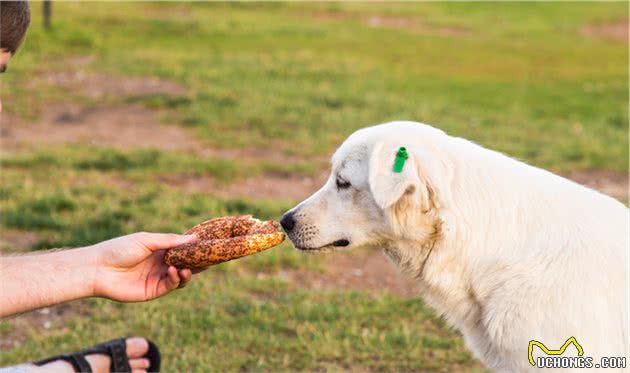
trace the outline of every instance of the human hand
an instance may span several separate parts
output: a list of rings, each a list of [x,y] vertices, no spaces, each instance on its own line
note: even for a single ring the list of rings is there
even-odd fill
[[[190,269],[177,270],[175,267],[166,265],[163,261],[164,249],[195,241],[196,237],[192,235],[149,233],[142,232],[116,238],[96,244],[86,249],[92,250],[96,256],[96,270],[94,274],[94,295],[104,297],[123,302],[134,302],[151,300],[164,295],[178,288],[184,287],[191,279],[192,273]]]

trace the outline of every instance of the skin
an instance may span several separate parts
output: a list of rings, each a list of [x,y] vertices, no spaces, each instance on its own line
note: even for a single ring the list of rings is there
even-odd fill
[[[11,58],[12,54],[6,49],[4,48],[0,48],[0,73],[4,72],[8,63]],[[0,97],[0,112],[2,112],[2,102]]]
[[[0,69],[2,73],[5,70],[8,63],[12,55],[6,48],[0,48]]]
[[[86,247],[74,249],[19,256],[5,257],[0,258],[0,318],[39,308],[87,297],[103,297],[122,302],[136,302],[152,300],[184,286],[190,281],[192,274],[190,269],[178,269],[163,263],[164,250],[183,244],[195,242],[196,236],[154,233],[136,233]]]

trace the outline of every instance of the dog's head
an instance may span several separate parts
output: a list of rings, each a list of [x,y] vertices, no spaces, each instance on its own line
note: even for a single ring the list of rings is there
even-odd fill
[[[349,137],[333,155],[331,173],[325,185],[313,195],[286,213],[282,218],[281,223],[295,247],[302,250],[318,251],[346,247],[377,246],[387,245],[391,241],[407,239],[422,242],[431,239],[435,233],[438,205],[433,175],[439,172],[439,164],[431,155],[433,148],[422,144],[431,138],[445,133],[425,125],[406,122],[396,122],[359,130]],[[401,172],[394,172],[393,168],[397,152],[403,145],[407,149],[408,157]]]

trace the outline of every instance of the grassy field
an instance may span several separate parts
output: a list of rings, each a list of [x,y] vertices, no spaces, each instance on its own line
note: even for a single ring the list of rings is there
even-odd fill
[[[449,132],[557,172],[605,172],[627,181],[628,157],[628,61],[627,34],[621,36],[608,30],[627,26],[627,3],[420,3],[414,4],[308,3],[304,4],[264,3],[53,3],[53,30],[42,30],[39,3],[34,3],[32,27],[21,50],[1,77],[3,102],[0,201],[2,252],[84,245],[139,230],[178,231],[216,215],[248,213],[273,219],[314,189],[332,151],[349,133],[364,126],[396,119],[411,119],[433,124]],[[312,370],[399,371],[483,371],[466,349],[461,338],[416,297],[409,297],[377,287],[344,286],[329,274],[336,257],[301,256],[286,244],[275,250],[205,271],[184,291],[151,303],[123,305],[103,300],[88,300],[0,322],[0,366],[86,346],[108,338],[134,334],[152,337],[163,349],[165,371],[283,371]],[[141,133],[123,132],[126,122],[149,129]],[[265,195],[255,189],[266,180],[270,185]],[[88,137],[90,126],[99,127],[98,136]],[[312,278],[323,280],[324,286],[312,286]],[[251,195],[241,185],[253,184]]]

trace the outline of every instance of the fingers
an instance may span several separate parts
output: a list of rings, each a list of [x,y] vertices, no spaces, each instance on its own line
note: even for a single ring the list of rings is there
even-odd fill
[[[181,282],[177,269],[173,266],[169,266],[165,272],[160,271],[154,274],[157,278],[157,284],[155,285],[155,289],[150,296],[146,300],[154,299],[165,295],[178,288]]]
[[[194,235],[184,235],[164,233],[152,233],[142,232],[134,234],[134,237],[145,247],[150,251],[154,251],[166,249],[189,243],[195,242],[198,238]]]
[[[167,269],[166,273],[159,274],[159,280],[155,294],[150,298],[156,298],[165,295],[178,288],[181,282],[176,268],[170,265]]]
[[[167,290],[170,291],[175,289],[179,287],[181,283],[181,279],[178,272],[176,268],[172,266],[169,266],[167,270]]]
[[[192,271],[189,269],[177,270],[174,266],[170,266],[167,270],[167,274],[166,278],[167,284],[166,283],[167,292],[177,288],[184,288],[192,278]]]
[[[191,279],[192,277],[192,271],[189,269],[184,269],[179,271],[179,276],[181,280],[181,282],[179,286],[179,288],[182,288],[186,286]]]
[[[167,269],[167,272],[162,274],[156,297],[164,295],[176,289],[180,289],[185,287],[189,283],[192,278],[192,271],[189,269],[177,270],[177,268],[173,266],[169,266]]]

